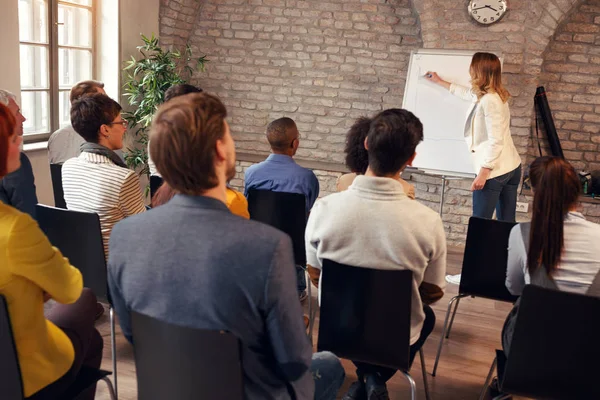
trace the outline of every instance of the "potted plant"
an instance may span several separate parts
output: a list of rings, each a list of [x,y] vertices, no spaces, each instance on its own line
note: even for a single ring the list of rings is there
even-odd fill
[[[135,133],[134,145],[125,152],[125,161],[129,167],[139,172],[140,175],[149,175],[148,160],[148,131],[153,117],[158,107],[163,102],[165,90],[174,85],[184,83],[192,76],[194,69],[190,66],[195,64],[196,70],[205,71],[206,56],[194,58],[190,47],[188,44],[183,52],[176,49],[164,49],[160,47],[158,38],[153,35],[149,38],[141,34],[143,45],[136,47],[142,56],[138,60],[133,56],[127,61],[124,69],[127,73],[124,85],[124,93],[131,110],[123,113],[129,124],[129,129]],[[148,193],[148,188],[146,188],[146,196]]]

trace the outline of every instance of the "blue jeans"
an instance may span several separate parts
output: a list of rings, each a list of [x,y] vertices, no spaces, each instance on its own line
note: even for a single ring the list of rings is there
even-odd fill
[[[314,400],[335,400],[338,391],[345,379],[345,372],[339,359],[331,352],[324,351],[313,354],[310,368],[315,384],[315,389]]]
[[[302,266],[296,265],[297,281],[297,289],[299,294],[305,290],[307,289],[306,276],[305,270]]]
[[[517,190],[521,176],[521,165],[514,170],[506,174],[493,178],[487,180],[482,190],[473,191],[473,216],[482,218],[491,219],[495,208],[496,212],[496,218],[501,221],[515,222],[516,216]]]

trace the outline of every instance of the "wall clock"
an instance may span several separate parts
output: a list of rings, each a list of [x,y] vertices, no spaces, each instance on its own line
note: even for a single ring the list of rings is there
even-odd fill
[[[507,10],[507,0],[470,0],[468,6],[468,13],[478,23],[486,25],[492,24],[499,21],[505,14]]]

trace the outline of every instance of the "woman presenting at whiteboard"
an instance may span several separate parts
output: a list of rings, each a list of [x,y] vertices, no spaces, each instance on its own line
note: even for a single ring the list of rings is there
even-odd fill
[[[435,72],[426,72],[425,79],[444,87],[456,96],[473,103],[468,113],[465,125],[465,138],[470,151],[477,175],[470,188],[473,193],[473,216],[491,219],[495,209],[497,220],[515,222],[516,213],[517,191],[521,176],[521,160],[512,140],[510,129],[509,92],[503,87],[501,79],[501,65],[497,55],[479,52],[474,54],[470,65],[471,89],[441,79]]]

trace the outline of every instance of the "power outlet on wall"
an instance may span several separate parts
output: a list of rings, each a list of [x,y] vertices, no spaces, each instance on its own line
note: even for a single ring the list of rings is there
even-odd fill
[[[517,212],[528,213],[529,203],[525,202],[517,202],[516,209]]]

